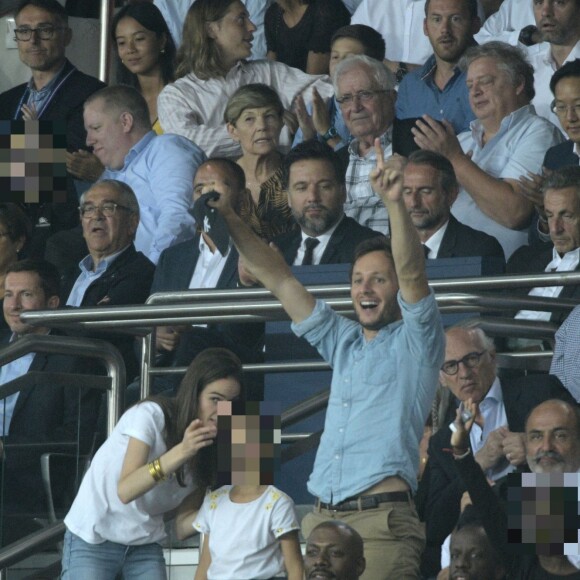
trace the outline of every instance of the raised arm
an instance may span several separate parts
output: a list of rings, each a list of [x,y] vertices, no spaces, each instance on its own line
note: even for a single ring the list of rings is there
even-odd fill
[[[370,175],[370,181],[373,191],[379,195],[387,208],[390,221],[392,251],[402,297],[408,303],[415,303],[429,294],[429,290],[425,268],[425,260],[418,235],[403,202],[402,192],[404,159],[397,156],[390,158],[386,163],[383,159],[383,151],[379,139],[375,139],[375,145],[377,164]]]
[[[221,194],[218,200],[207,202],[219,211],[227,223],[230,234],[244,263],[245,268],[266,288],[276,296],[293,322],[298,323],[308,317],[314,309],[315,299],[293,275],[281,254],[263,242],[235,212],[228,197],[232,193],[228,184],[215,182],[213,187]]]

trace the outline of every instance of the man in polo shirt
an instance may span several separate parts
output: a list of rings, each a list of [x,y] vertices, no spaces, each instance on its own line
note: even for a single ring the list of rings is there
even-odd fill
[[[363,538],[366,567],[362,580],[411,579],[419,578],[419,562],[425,539],[410,495],[415,490],[419,445],[426,417],[433,399],[444,352],[443,328],[433,294],[428,287],[423,254],[417,234],[402,200],[402,162],[397,158],[383,162],[384,153],[377,138],[375,142],[376,167],[370,174],[371,185],[386,205],[391,219],[391,249],[386,239],[379,237],[364,241],[357,249],[351,274],[351,295],[358,322],[339,316],[322,300],[317,301],[292,275],[282,256],[262,242],[235,213],[228,201],[229,189],[221,186],[219,200],[210,203],[221,212],[246,266],[257,279],[279,299],[293,322],[293,330],[314,345],[333,369],[331,392],[323,433],[307,489],[317,498],[315,509],[303,521],[303,533],[306,538],[314,526],[337,516],[353,527]],[[306,188],[316,187],[316,175],[304,183]]]
[[[475,118],[469,103],[468,92],[465,82],[466,73],[458,68],[459,60],[467,48],[475,43],[473,36],[479,29],[480,25],[476,0],[428,0],[425,5],[424,33],[428,37],[434,52],[424,65],[406,75],[400,84],[396,104],[396,115],[398,119],[415,118],[428,114],[435,119],[448,119],[457,134],[469,129],[469,123]]]

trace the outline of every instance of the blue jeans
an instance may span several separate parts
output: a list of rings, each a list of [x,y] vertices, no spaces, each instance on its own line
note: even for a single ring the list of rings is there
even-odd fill
[[[120,572],[124,580],[166,580],[166,566],[161,546],[156,543],[134,546],[129,546],[108,541],[100,544],[89,544],[68,530],[65,532],[62,562],[62,580],[114,580]]]

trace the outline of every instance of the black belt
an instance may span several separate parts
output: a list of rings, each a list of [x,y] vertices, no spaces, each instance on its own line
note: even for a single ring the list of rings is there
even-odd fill
[[[356,499],[348,499],[336,504],[329,504],[319,501],[318,508],[334,511],[357,511],[371,509],[378,507],[380,503],[397,502],[404,502],[409,503],[411,498],[409,492],[403,491],[398,492],[387,492],[369,495],[363,495]]]

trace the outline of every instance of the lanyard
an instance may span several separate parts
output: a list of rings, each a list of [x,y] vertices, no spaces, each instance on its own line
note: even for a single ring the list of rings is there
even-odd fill
[[[51,89],[49,97],[46,100],[40,111],[37,111],[37,119],[39,119],[53,99],[60,88],[63,84],[77,69],[73,66],[71,70],[63,77],[53,89]],[[24,92],[21,98],[15,113],[14,120],[18,120],[19,116],[20,116],[22,107],[30,92],[30,88],[28,86]]]

